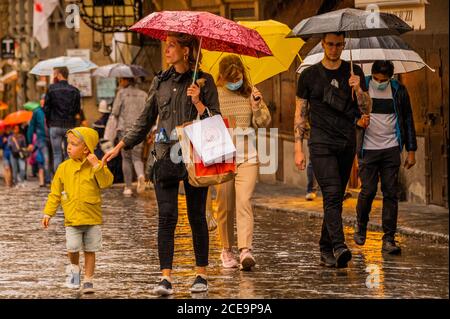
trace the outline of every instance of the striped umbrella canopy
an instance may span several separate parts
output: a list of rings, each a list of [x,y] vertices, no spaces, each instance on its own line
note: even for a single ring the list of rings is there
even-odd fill
[[[361,65],[365,75],[370,75],[373,62],[377,60],[389,60],[393,62],[394,66],[394,73],[397,74],[412,72],[426,67],[434,72],[436,71],[426,64],[417,52],[416,52],[403,40],[398,36],[393,35],[386,36],[346,39],[346,45],[341,55],[342,60],[350,61],[350,48],[352,48],[353,62]],[[308,67],[321,61],[324,56],[324,51],[320,42],[310,52],[297,70],[298,74]]]

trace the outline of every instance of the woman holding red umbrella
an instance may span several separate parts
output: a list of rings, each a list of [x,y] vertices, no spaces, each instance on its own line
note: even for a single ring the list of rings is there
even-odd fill
[[[155,165],[154,173],[149,178],[155,177],[155,190],[159,209],[158,248],[162,278],[154,290],[155,294],[163,296],[173,294],[171,275],[174,251],[174,238],[178,215],[178,193],[179,181],[183,181],[186,194],[188,216],[192,232],[197,274],[190,290],[194,293],[208,291],[206,272],[208,261],[209,238],[205,212],[208,187],[193,187],[188,182],[184,163],[175,164],[170,159],[170,148],[177,143],[176,126],[195,119],[198,113],[201,118],[208,115],[206,109],[212,114],[220,114],[217,89],[211,75],[200,71],[196,73],[196,83],[192,85],[197,58],[201,59],[202,54],[198,55],[199,41],[197,37],[182,33],[169,32],[166,40],[165,59],[171,66],[168,70],[158,73],[153,80],[145,109],[136,122],[117,146],[103,157],[103,162],[109,161],[118,155],[122,148],[130,149],[144,140],[159,116],[155,144],[156,160],[160,162],[159,166]],[[167,174],[173,175],[168,178]]]

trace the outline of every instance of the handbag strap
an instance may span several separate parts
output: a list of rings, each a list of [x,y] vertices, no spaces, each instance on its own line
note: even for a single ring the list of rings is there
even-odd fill
[[[15,137],[13,136],[15,135],[11,136],[12,139],[15,144],[18,151],[20,151],[21,148],[20,147]]]

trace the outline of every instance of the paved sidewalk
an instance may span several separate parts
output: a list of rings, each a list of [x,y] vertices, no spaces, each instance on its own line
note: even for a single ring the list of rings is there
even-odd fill
[[[449,210],[440,206],[412,204],[405,202],[399,202],[398,229],[398,233],[441,243],[448,243],[449,239]],[[293,212],[311,217],[323,218],[323,203],[320,195],[313,201],[305,201],[305,189],[291,187],[281,184],[272,184],[258,183],[254,194],[253,201],[255,208],[266,209],[281,212]],[[353,196],[344,202],[343,221],[345,225],[353,225],[356,220],[356,211],[357,193],[353,191]],[[370,218],[369,225],[369,229],[375,231],[382,231],[381,222],[381,214],[382,200],[376,199],[373,204],[372,212]]]
[[[259,208],[255,209],[254,253],[257,263],[254,271],[244,272],[237,269],[223,269],[220,258],[221,246],[218,230],[209,233],[209,261],[208,274],[209,292],[201,294],[191,294],[189,290],[195,275],[192,235],[187,216],[185,196],[179,195],[179,214],[175,237],[174,270],[173,275],[175,294],[169,298],[253,299],[349,298],[353,299],[428,298],[448,299],[448,244],[433,243],[407,236],[397,236],[403,253],[397,257],[381,253],[381,232],[369,231],[365,246],[357,246],[351,239],[347,242],[353,254],[349,267],[344,269],[326,268],[319,265],[320,253],[318,247],[322,219],[295,212],[277,212]],[[124,198],[121,185],[103,191],[103,248],[96,256],[96,271],[94,279],[95,293],[91,295],[84,295],[78,290],[65,288],[67,259],[63,215],[60,210],[52,220],[48,229],[44,230],[40,223],[49,188],[40,188],[34,178],[22,188],[6,188],[0,184],[0,221],[0,298],[26,298],[139,299],[156,298],[152,290],[160,275],[157,245],[158,214],[154,191],[150,190],[141,195]],[[287,191],[270,189],[273,197],[278,196],[286,201]],[[353,237],[353,228],[346,226],[343,232],[348,239]],[[80,259],[82,268],[84,261],[83,255]],[[262,185],[258,187],[260,195]]]

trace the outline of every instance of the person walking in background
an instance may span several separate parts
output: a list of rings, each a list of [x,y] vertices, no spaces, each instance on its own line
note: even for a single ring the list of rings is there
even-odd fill
[[[41,187],[45,187],[46,183],[50,181],[50,159],[48,145],[48,136],[46,124],[45,119],[45,114],[43,110],[44,105],[45,101],[45,96],[41,96],[41,106],[34,109],[33,111],[33,115],[30,121],[27,131],[27,139],[29,143],[28,149],[31,153],[36,152],[36,161],[38,165],[38,174],[39,184]],[[33,144],[33,137],[35,133],[36,138]]]
[[[98,135],[96,131],[90,128],[78,127],[67,131],[68,146],[67,151],[70,158],[59,165],[51,183],[51,191],[44,209],[44,216],[41,223],[44,228],[48,228],[51,219],[55,214],[60,204],[64,212],[64,223],[66,231],[66,246],[70,263],[67,268],[68,276],[66,286],[73,289],[79,289],[81,282],[81,271],[79,263],[79,252],[84,250],[85,268],[84,280],[82,289],[83,293],[94,293],[93,279],[95,267],[95,254],[102,248],[102,236],[101,227],[102,221],[101,198],[101,190],[111,186],[113,181],[113,176],[106,166],[94,155],[94,150],[98,143]]]
[[[82,108],[80,108],[81,98],[80,91],[75,87],[69,84],[67,80],[69,73],[68,69],[65,67],[58,67],[53,70],[54,84],[50,85],[47,93],[45,97],[44,110],[46,120],[48,125],[53,157],[53,171],[56,172],[56,169],[66,156],[63,144],[66,145],[65,135],[67,130],[76,126],[76,118]]]
[[[185,191],[188,217],[192,232],[196,269],[196,276],[190,289],[192,293],[204,292],[208,290],[207,271],[209,248],[209,237],[206,219],[206,203],[208,187],[194,187],[189,184],[186,170],[184,163],[174,164],[170,157],[170,148],[177,143],[176,126],[192,121],[199,115],[201,119],[208,117],[207,106],[211,114],[220,114],[217,90],[211,75],[200,71],[195,74],[197,81],[193,84],[194,72],[199,44],[199,40],[195,36],[179,33],[170,32],[167,36],[165,54],[167,63],[172,65],[168,70],[158,73],[153,80],[145,108],[133,126],[113,150],[104,155],[103,161],[106,162],[119,155],[122,148],[130,149],[145,140],[159,116],[157,132],[168,132],[164,139],[159,133],[155,143],[156,161],[163,161],[166,166],[170,166],[177,172],[176,176],[171,172],[155,169],[154,175],[167,177],[165,183],[159,182],[157,178],[154,183],[155,191],[158,204],[158,251],[162,276],[154,289],[154,293],[158,295],[168,295],[173,294],[173,289],[171,276],[172,272],[174,251],[174,239],[178,216],[178,201],[179,181],[183,181]],[[199,59],[201,63],[201,53]]]
[[[303,141],[307,128],[308,118],[311,130],[308,144],[312,163],[316,178],[322,192],[324,214],[320,242],[320,264],[324,266],[342,268],[347,266],[352,257],[351,252],[345,243],[342,221],[342,211],[343,199],[347,183],[349,179],[355,155],[356,143],[356,131],[355,124],[361,116],[361,110],[370,110],[371,100],[365,87],[364,74],[359,66],[355,65],[352,73],[350,64],[340,59],[345,43],[344,33],[327,33],[322,39],[322,45],[324,49],[324,57],[322,61],[304,70],[300,75],[298,83],[294,126],[295,142],[295,164],[300,170],[304,170],[306,166],[306,161],[303,149]]]
[[[144,109],[147,97],[147,93],[137,88],[133,78],[120,78],[119,83],[120,88],[118,91],[113,103],[112,114],[118,119],[117,134],[120,141],[125,134],[127,130],[130,129]],[[137,185],[137,193],[139,194],[145,191],[145,184],[144,165],[142,157],[143,155],[144,142],[142,142],[128,150],[121,150],[122,160],[122,170],[125,182],[125,188],[123,192],[124,196],[131,196],[132,194],[133,167],[138,180]]]
[[[395,236],[397,227],[398,205],[398,193],[399,189],[398,176],[401,163],[401,153],[404,147],[408,153],[404,166],[407,170],[415,165],[415,154],[417,146],[415,126],[408,92],[406,87],[393,78],[394,66],[392,62],[379,60],[374,62],[372,68],[372,76],[366,78],[370,96],[374,102],[370,118],[360,131],[358,147],[359,175],[362,184],[358,199],[356,210],[357,214],[357,222],[355,228],[354,239],[357,245],[364,245],[366,238],[367,226],[373,201],[376,195],[379,179],[381,183],[381,188],[383,195],[382,218],[382,226],[384,234],[382,240],[382,251],[391,254],[398,254],[402,251],[395,241]]]
[[[240,264],[241,269],[247,271],[257,264],[253,255],[253,241],[254,219],[252,205],[250,201],[254,190],[258,174],[258,156],[256,148],[256,140],[254,128],[267,127],[271,121],[271,115],[258,89],[250,85],[249,79],[241,60],[238,55],[230,55],[223,58],[219,64],[219,74],[217,82],[221,115],[225,118],[234,121],[237,128],[234,135],[237,150],[236,161],[237,165],[235,178],[225,183],[217,185],[217,217],[219,233],[223,249],[221,255],[222,264],[224,268],[231,268],[236,267]],[[239,264],[236,260],[232,249],[234,245],[234,224],[236,214],[237,242],[237,247],[239,251]]]
[[[114,146],[114,141],[111,141],[105,138],[105,134],[108,121],[110,119],[112,107],[106,100],[101,100],[98,107],[98,111],[102,114],[94,123],[93,128],[98,132],[100,141],[95,151],[95,153],[98,158],[102,158],[106,152],[110,151]],[[118,156],[106,164],[114,176],[114,183],[123,183],[122,161],[122,157]],[[118,142],[117,138],[114,140]]]
[[[19,125],[15,125],[13,128],[13,133],[8,138],[8,146],[11,151],[11,156],[10,156],[12,171],[12,175],[13,183],[19,188],[24,187],[25,183],[26,175],[26,161],[28,157],[28,153],[24,151],[27,147],[26,140]]]
[[[101,114],[101,116],[94,122],[92,126],[94,130],[96,130],[99,136],[99,140],[100,142],[95,151],[95,154],[98,158],[102,158],[104,154],[103,150],[102,143],[106,143],[108,142],[110,147],[112,148],[113,146],[112,142],[108,141],[103,141],[104,134],[106,125],[109,118],[111,112],[111,108],[108,104],[106,100],[101,100],[98,107],[98,110]],[[107,145],[104,146],[107,147]]]
[[[11,155],[11,151],[9,146],[8,145],[8,138],[10,135],[10,128],[2,123],[1,125],[0,123],[0,148],[2,149],[3,153],[2,163],[3,165],[3,175],[6,187],[12,187],[13,185],[12,174]]]

